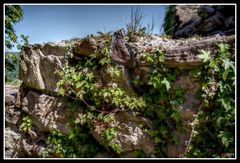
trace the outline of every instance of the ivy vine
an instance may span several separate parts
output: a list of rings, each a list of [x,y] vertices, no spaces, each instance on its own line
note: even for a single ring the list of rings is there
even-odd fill
[[[200,79],[201,87],[199,94],[200,98],[203,102],[203,104],[197,115],[195,120],[192,124],[193,129],[194,127],[193,133],[192,140],[186,152],[185,157],[234,157],[235,155],[235,96],[235,61],[234,55],[230,52],[232,47],[228,44],[224,43],[218,43],[217,46],[217,52],[214,57],[210,51],[203,51],[197,56],[204,61],[203,66],[197,68],[191,72],[192,76]]]
[[[96,152],[88,154],[82,150],[83,144],[75,145],[79,138],[86,142],[88,138],[83,128],[89,131],[93,126],[93,121],[100,121],[106,123],[113,121],[116,113],[120,111],[134,111],[152,120],[153,124],[153,130],[146,129],[145,132],[151,135],[156,145],[156,149],[155,157],[166,157],[166,151],[168,143],[175,144],[179,143],[178,137],[172,133],[175,131],[185,132],[179,109],[180,105],[184,103],[184,98],[185,90],[173,84],[181,73],[180,70],[165,67],[163,53],[159,47],[152,55],[146,54],[143,57],[152,65],[153,69],[147,81],[142,81],[136,78],[131,84],[144,91],[137,93],[128,93],[125,88],[114,82],[105,83],[99,80],[99,75],[97,70],[108,67],[107,72],[112,79],[120,77],[123,73],[120,68],[112,62],[110,55],[110,48],[109,44],[105,44],[104,55],[100,60],[98,57],[98,52],[93,53],[89,58],[85,57],[70,65],[66,65],[61,71],[55,72],[60,75],[61,79],[57,84],[59,91],[59,95],[68,97],[77,101],[79,105],[86,106],[83,113],[76,119],[70,118],[72,129],[67,137],[57,131],[53,130],[49,138],[49,142],[55,147],[49,148],[57,153],[62,157],[88,157],[93,156]],[[229,51],[231,47],[227,44],[222,43],[218,45],[218,50],[216,56],[211,56],[211,52],[206,51],[202,51],[198,57],[203,60],[204,65],[195,69],[191,73],[192,77],[200,78],[201,89],[199,93],[200,98],[203,102],[199,111],[195,119],[192,124],[193,132],[185,153],[183,157],[224,157],[225,155],[234,153],[235,102],[234,98],[235,78],[234,58]],[[106,128],[102,135],[105,139],[110,140],[114,139],[117,131],[113,128]],[[121,156],[122,150],[118,143],[106,145]],[[149,157],[141,151],[136,151],[134,155],[139,156]],[[94,148],[89,145],[88,149]]]

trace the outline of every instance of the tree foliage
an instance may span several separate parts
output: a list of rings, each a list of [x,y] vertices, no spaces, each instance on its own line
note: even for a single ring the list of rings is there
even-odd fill
[[[166,13],[164,19],[163,25],[164,33],[167,35],[173,35],[174,21],[172,20],[174,20],[173,16],[174,16],[175,7],[172,5],[168,6],[166,9]]]
[[[23,12],[22,8],[18,5],[6,5],[5,8],[5,43],[6,51],[8,51],[12,49],[17,42],[17,47],[20,51],[23,45],[28,45],[28,40],[29,36],[26,36],[22,34],[20,36],[21,40],[19,44],[18,40],[18,36],[17,36],[13,26],[17,23],[23,20]],[[18,54],[13,52],[9,52],[11,53],[5,53],[5,66],[6,70],[5,71],[5,81],[9,83],[7,84],[13,84],[9,82],[14,82],[18,81],[18,77],[19,67],[18,68],[19,61]]]
[[[13,81],[14,83],[19,81],[15,80],[16,79],[18,79],[19,75],[19,62],[18,55],[19,55],[18,53],[10,52],[11,53],[6,53],[5,56],[5,81],[7,82],[11,82]],[[12,82],[11,84],[13,84]]]
[[[13,27],[14,24],[19,22],[23,20],[23,12],[22,8],[18,5],[6,5],[5,8],[5,46],[9,49],[11,49],[14,45],[12,44],[17,43],[17,36]]]

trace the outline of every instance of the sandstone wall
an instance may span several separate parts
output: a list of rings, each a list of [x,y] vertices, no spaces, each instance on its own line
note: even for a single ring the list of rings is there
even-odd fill
[[[64,65],[77,56],[90,54],[82,54],[81,48],[86,48],[86,43],[76,42],[74,46],[78,48],[73,55],[73,58],[67,58],[63,52],[66,45],[61,43],[57,44],[33,45],[24,48],[20,55],[20,77],[23,83],[18,94],[16,106],[6,106],[7,126],[13,122],[8,122],[9,119],[16,119],[13,124],[19,125],[23,115],[30,115],[33,119],[33,128],[28,134],[22,134],[16,126],[10,132],[8,129],[6,134],[7,144],[14,141],[14,147],[9,148],[17,148],[11,153],[7,152],[7,157],[41,157],[43,150],[46,145],[44,142],[47,138],[46,136],[49,131],[54,128],[59,130],[67,135],[68,129],[66,113],[68,104],[72,100],[55,95],[58,91],[55,83],[61,79],[54,71],[61,69]],[[114,82],[122,83],[129,90],[134,91],[131,85],[128,84],[135,78],[146,79],[153,70],[143,57],[143,54],[148,53],[150,56],[158,47],[162,47],[165,58],[164,64],[168,67],[174,68],[182,70],[182,74],[175,84],[187,90],[184,96],[185,101],[181,107],[181,115],[187,128],[186,132],[178,134],[180,140],[180,144],[176,145],[169,144],[168,151],[168,157],[180,157],[186,147],[185,142],[189,139],[191,131],[189,124],[193,119],[193,116],[196,112],[200,102],[195,97],[198,87],[198,83],[190,78],[187,72],[197,66],[201,65],[201,61],[196,56],[200,49],[210,50],[214,50],[216,42],[227,42],[234,45],[234,35],[230,36],[222,36],[216,35],[209,37],[204,37],[197,39],[186,39],[170,40],[155,36],[140,37],[136,42],[127,42],[122,38],[115,38],[113,42],[113,48],[112,58],[116,64],[122,65],[123,77]],[[116,114],[117,123],[108,125],[117,127],[119,132],[117,137],[114,141],[119,142],[127,154],[137,149],[145,152],[154,157],[154,144],[149,136],[143,132],[139,125],[149,120],[138,117],[132,120],[131,112],[121,113]],[[104,141],[99,135],[99,130],[93,129],[92,133],[98,142]],[[88,39],[89,47],[93,46]],[[123,31],[119,31],[114,34],[117,35]],[[104,80],[106,73],[102,73]],[[15,98],[12,96],[5,96],[8,98]],[[79,112],[75,114],[83,112],[79,107]],[[128,60],[122,59],[127,56]],[[150,129],[151,127],[150,122],[148,122]],[[87,50],[91,51],[91,47]],[[134,52],[130,51],[134,48]],[[120,120],[124,117],[124,121]],[[9,137],[14,140],[10,140]]]
[[[98,56],[100,60],[104,54],[104,39],[100,37],[90,37],[82,40],[66,42],[39,44],[26,46],[20,53],[20,77],[22,84],[16,96],[8,94],[5,99],[6,114],[5,144],[5,157],[43,157],[47,139],[50,130],[56,129],[67,135],[69,128],[66,115],[68,105],[74,101],[67,97],[61,97],[57,96],[58,90],[56,84],[61,78],[55,71],[60,70],[67,64],[79,60],[83,57],[88,57],[97,50],[100,52]],[[186,129],[184,132],[174,131],[180,141],[178,144],[167,144],[167,157],[181,157],[186,148],[186,143],[189,139],[191,134],[191,128],[190,124],[193,120],[201,101],[196,99],[196,94],[199,88],[199,82],[189,77],[189,71],[202,64],[202,62],[197,56],[200,50],[205,50],[216,51],[216,43],[225,42],[234,46],[235,42],[235,35],[222,36],[218,34],[209,36],[196,38],[180,39],[169,39],[156,36],[149,36],[137,37],[134,42],[126,41],[123,29],[113,33],[110,49],[111,59],[113,63],[121,68],[122,75],[112,81],[124,87],[128,93],[137,93],[138,89],[133,87],[132,82],[135,78],[145,81],[148,79],[150,74],[154,71],[154,67],[146,61],[145,54],[152,55],[160,46],[164,56],[164,65],[169,68],[179,69],[181,73],[173,85],[180,86],[186,90],[184,97],[185,101],[179,108],[183,124]],[[155,145],[153,140],[150,135],[145,132],[142,126],[152,129],[152,120],[141,116],[133,116],[134,113],[130,111],[117,112],[115,122],[105,125],[113,127],[118,131],[117,136],[111,141],[120,144],[123,149],[123,155],[120,157],[133,157],[132,153],[136,150],[142,150],[150,157],[154,157]],[[176,37],[188,35],[189,36],[199,32],[206,34],[203,32],[209,33],[210,29],[218,33],[219,26],[215,27],[211,23],[216,24],[215,19],[225,20],[224,28],[222,28],[226,34],[232,34],[231,30],[227,31],[233,28],[231,14],[227,16],[220,13],[219,12],[225,9],[210,7],[202,7],[196,6],[188,9],[183,6],[176,6],[176,13],[179,22],[175,35]],[[26,133],[22,133],[19,128],[22,118],[27,115],[33,118],[33,126],[31,130]],[[107,66],[95,71],[100,82],[104,84],[109,83],[110,79],[107,73]],[[104,142],[112,143],[100,136],[101,128],[97,123],[92,130],[91,133],[95,140],[101,144]],[[73,116],[77,117],[80,113],[84,112],[84,106],[80,106]],[[101,153],[95,157],[113,157],[109,152]],[[202,12],[207,12],[206,19],[202,20]],[[185,16],[191,14],[191,19]],[[211,22],[208,27],[206,24],[209,21]],[[204,28],[199,28],[199,21],[202,27]],[[69,52],[69,47],[73,49]]]

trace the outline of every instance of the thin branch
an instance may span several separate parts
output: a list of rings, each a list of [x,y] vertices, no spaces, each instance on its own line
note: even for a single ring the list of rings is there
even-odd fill
[[[94,108],[94,107],[90,105],[82,98],[82,99],[75,97],[73,97],[65,93],[64,94],[64,95],[74,100],[82,101],[86,106],[87,104],[87,107],[92,108],[90,109]],[[122,110],[118,108],[117,108],[112,111],[102,111],[104,110],[95,109],[96,111],[104,113],[114,113],[124,111],[128,111],[131,109],[126,109]],[[71,90],[75,95],[76,93],[69,85],[68,87],[70,90],[71,88]]]
[[[89,105],[82,97],[82,99],[74,97],[71,96],[65,93],[64,95],[68,96],[68,97],[76,100],[81,101],[86,105],[91,108],[93,108],[93,106]],[[68,89],[69,89],[75,94],[77,93],[69,86],[68,85]]]
[[[187,153],[192,140],[194,132],[195,126],[193,126],[192,129],[190,137],[186,148],[182,157],[183,159]],[[203,104],[202,102],[198,109],[197,114],[198,114],[201,109],[203,105]],[[197,120],[197,115],[196,117],[193,122],[196,120]]]

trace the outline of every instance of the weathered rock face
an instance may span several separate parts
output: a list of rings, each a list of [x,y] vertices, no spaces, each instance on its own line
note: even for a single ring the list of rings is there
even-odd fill
[[[56,129],[66,134],[68,133],[69,125],[68,127],[67,121],[68,123],[67,116],[67,109],[69,106],[71,102],[66,99],[67,98],[49,96],[41,93],[37,93],[32,91],[29,91],[23,99],[21,103],[22,103],[22,107],[23,111],[27,112],[33,119],[33,124],[37,127],[39,131],[49,131],[52,129]],[[82,112],[81,108],[79,108],[78,112]]]
[[[53,129],[56,129],[67,135],[69,127],[68,125],[67,108],[73,102],[68,99],[61,97],[56,97],[33,91],[28,89],[24,83],[20,88],[18,94],[16,91],[17,89],[11,91],[7,89],[6,99],[14,98],[9,103],[9,99],[5,101],[6,116],[5,143],[6,143],[5,150],[6,151],[5,158],[23,157],[43,157],[45,150],[47,146],[47,140],[49,132]],[[22,122],[22,118],[26,115],[30,116],[32,120],[32,126],[30,130],[24,133],[18,129]],[[79,107],[76,111],[76,116],[83,110]],[[15,96],[11,95],[17,93]]]
[[[174,29],[174,37],[178,38],[181,37],[187,37],[192,36],[196,34],[203,36],[207,36],[217,34],[223,35],[227,35],[234,34],[235,30],[235,6],[233,5],[217,5],[219,6],[211,5],[195,5],[189,6],[179,5],[175,7]]]
[[[58,75],[53,72],[60,69],[64,66],[63,65],[67,64],[67,60],[64,55],[65,53],[64,48],[68,45],[60,44],[56,44],[48,43],[50,44],[41,45],[37,45],[29,46],[25,47],[23,51],[21,51],[20,56],[20,79],[30,88],[31,88],[43,91],[52,92],[59,92],[56,88],[56,83],[61,79]]]
[[[18,148],[18,143],[21,137],[22,133],[19,131],[18,131],[12,127],[6,127],[5,130],[5,157],[8,158],[14,158],[21,157],[21,153],[20,155]]]
[[[39,133],[33,132],[32,130],[28,132],[30,133],[36,137],[30,137],[30,134],[28,134],[28,133],[21,137],[20,141],[18,143],[18,149],[17,149],[21,155],[20,157],[28,157],[35,158],[44,157],[44,151],[46,150],[47,144],[46,145],[47,139],[47,135],[40,135]]]
[[[95,39],[91,38],[86,38],[88,39],[85,39],[77,43],[76,44],[74,48],[73,49],[73,53],[77,54],[76,55],[89,57],[90,55],[96,51],[97,47],[97,43]]]
[[[50,55],[59,56],[64,56],[66,52],[66,50],[67,44],[65,42],[61,42],[56,44],[57,43],[53,43],[49,42],[49,43],[44,44],[41,49],[42,53],[46,56]]]
[[[184,99],[185,99],[184,103],[180,106],[180,110],[181,118],[185,127],[186,128],[184,132],[175,131],[174,134],[176,134],[179,140],[179,143],[175,145],[171,144],[168,145],[168,149],[167,156],[173,158],[178,157],[182,157],[186,149],[187,145],[187,143],[189,140],[192,132],[190,123],[193,122],[194,118],[199,108],[201,103],[200,101],[196,99],[196,94],[199,88],[199,83],[192,78],[190,78],[188,73],[187,75],[186,73],[181,75],[179,79],[176,81],[174,85],[177,86],[184,88],[186,91],[184,95]]]
[[[134,58],[134,54],[130,52],[132,50],[127,48],[127,44],[125,40],[124,39],[124,30],[119,30],[119,31],[114,33],[112,41],[112,48],[111,46],[112,51],[111,55],[113,60],[118,63],[123,64],[125,67],[130,68],[134,68],[136,64]]]
[[[139,38],[139,41],[135,43],[130,43],[131,47],[135,49],[137,55],[136,56],[136,60],[138,67],[151,67],[151,63],[146,62],[146,59],[143,58],[144,54],[149,53],[150,55],[154,53],[157,49],[157,48],[161,48],[164,54],[164,64],[168,67],[174,68],[178,68],[184,70],[189,70],[202,64],[201,60],[196,56],[200,53],[200,50],[213,51],[216,49],[216,43],[225,42],[227,42],[231,44],[234,44],[235,40],[235,36],[234,35],[228,36],[223,36],[215,35],[213,36],[208,37],[204,37],[197,39],[179,39],[173,40],[157,37],[155,36],[143,38]]]
[[[18,88],[16,87],[9,86],[5,86],[5,136],[5,157],[8,158],[12,158],[19,157],[19,154],[17,150],[17,144],[21,136],[21,132],[19,131],[17,126],[22,117],[21,116],[21,110],[15,107],[16,95],[18,91]]]
[[[94,125],[94,127],[92,131],[92,133],[96,140],[102,144],[108,145],[115,144],[119,145],[123,151],[122,152],[121,156],[124,157],[129,157],[129,153],[133,152],[135,150],[142,150],[148,155],[151,157],[154,157],[154,143],[150,135],[145,132],[144,129],[148,128],[149,130],[152,126],[151,121],[142,117],[136,117],[127,112],[120,112],[115,115],[115,121],[112,122],[107,124],[98,124]],[[116,137],[110,140],[105,140],[107,139],[102,136],[102,134],[107,128],[114,128],[116,132]]]

